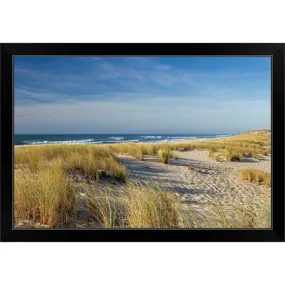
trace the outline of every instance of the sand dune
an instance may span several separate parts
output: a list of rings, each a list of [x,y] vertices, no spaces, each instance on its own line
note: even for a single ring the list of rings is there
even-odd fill
[[[155,157],[145,156],[145,161],[139,161],[134,158],[126,156],[118,155],[121,162],[126,165],[129,177],[136,179],[146,183],[151,182],[159,183],[159,185],[177,193],[181,198],[185,209],[191,205],[191,209],[200,212],[211,211],[209,200],[219,201],[222,205],[230,207],[234,205],[241,206],[245,205],[266,204],[270,203],[271,188],[240,180],[240,172],[243,167],[252,167],[266,171],[271,171],[271,161],[270,157],[263,157],[261,161],[246,159],[241,162],[219,162],[208,158],[208,151],[193,150],[185,152],[176,152],[180,159],[171,161],[171,165],[161,164]],[[188,170],[189,164],[199,171]]]

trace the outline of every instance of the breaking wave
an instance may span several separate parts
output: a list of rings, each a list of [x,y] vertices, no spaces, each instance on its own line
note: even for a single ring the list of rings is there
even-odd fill
[[[110,137],[107,139],[118,140],[124,140],[124,137]]]
[[[91,143],[95,140],[91,139],[87,139],[85,140],[75,140],[59,141],[45,141],[47,140],[41,141],[24,141],[25,144],[32,145],[36,145],[53,144],[82,144]]]

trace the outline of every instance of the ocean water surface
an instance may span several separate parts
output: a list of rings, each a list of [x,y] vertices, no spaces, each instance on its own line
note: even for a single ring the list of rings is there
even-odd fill
[[[123,143],[139,143],[162,142],[170,142],[192,140],[204,140],[216,138],[223,137],[231,136],[233,134],[14,134],[14,145],[34,145],[57,144],[100,144]]]

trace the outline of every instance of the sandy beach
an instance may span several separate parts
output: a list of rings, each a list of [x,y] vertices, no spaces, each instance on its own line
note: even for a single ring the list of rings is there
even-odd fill
[[[271,157],[262,156],[261,160],[245,159],[241,162],[233,162],[227,161],[221,162],[213,160],[208,157],[208,151],[202,150],[194,150],[183,152],[176,152],[178,155],[178,160],[172,161],[170,165],[160,163],[156,157],[145,156],[145,161],[139,161],[131,157],[119,155],[120,161],[126,165],[129,177],[144,182],[152,182],[159,183],[159,185],[177,193],[186,209],[191,204],[191,209],[201,212],[206,212],[211,210],[211,205],[210,200],[218,200],[222,205],[230,207],[234,205],[241,206],[245,204],[264,203],[270,203],[271,192],[271,188],[241,180],[240,175],[241,169],[248,167],[252,167],[269,172],[271,171]],[[189,164],[200,171],[194,171],[188,169]]]

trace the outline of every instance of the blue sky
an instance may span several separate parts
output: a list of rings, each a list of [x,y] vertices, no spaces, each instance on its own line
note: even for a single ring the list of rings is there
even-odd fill
[[[271,91],[270,74],[270,57],[265,57],[15,57],[14,66],[15,133],[95,133],[202,133],[238,133],[251,129],[270,128],[270,97]]]

